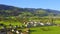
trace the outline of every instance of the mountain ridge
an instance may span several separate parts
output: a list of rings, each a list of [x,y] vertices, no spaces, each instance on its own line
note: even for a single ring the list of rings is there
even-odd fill
[[[6,16],[7,15],[7,16],[17,16],[20,15],[22,12],[30,12],[32,14],[36,15],[36,16],[39,16],[42,15],[42,16],[48,16],[51,12],[54,16],[60,15],[60,11],[57,10],[52,10],[52,9],[42,9],[42,8],[38,8],[36,9],[36,8],[18,8],[19,7],[9,6],[9,5],[3,5],[3,4],[0,4],[0,17],[1,15]],[[40,13],[38,14],[39,11]],[[45,12],[45,14],[43,14]],[[42,14],[41,13],[42,12]],[[37,13],[37,14],[36,13]],[[49,14],[48,13],[49,13]]]

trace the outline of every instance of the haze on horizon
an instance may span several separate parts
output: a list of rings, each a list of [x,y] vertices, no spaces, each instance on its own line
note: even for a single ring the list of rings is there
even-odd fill
[[[59,6],[60,0],[7,0],[3,1],[5,0],[0,0],[0,4],[8,5],[13,6],[25,8],[40,8],[47,9],[60,10],[60,4]]]

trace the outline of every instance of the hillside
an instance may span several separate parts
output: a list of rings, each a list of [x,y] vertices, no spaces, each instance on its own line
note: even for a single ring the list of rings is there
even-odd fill
[[[12,6],[11,6],[0,4],[0,16],[6,17],[13,16],[17,16],[21,15],[29,17],[27,16],[37,16],[41,17],[51,15],[55,16],[59,15],[60,17],[60,11],[56,10],[47,9],[37,8],[39,9],[31,8],[20,8]]]

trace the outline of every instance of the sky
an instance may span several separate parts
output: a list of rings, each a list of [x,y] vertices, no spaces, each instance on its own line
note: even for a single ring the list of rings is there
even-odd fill
[[[13,6],[24,8],[40,8],[47,9],[60,10],[60,0],[0,0],[0,4],[8,5]]]

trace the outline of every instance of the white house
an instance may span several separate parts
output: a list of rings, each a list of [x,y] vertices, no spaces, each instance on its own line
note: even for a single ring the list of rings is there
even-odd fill
[[[48,25],[51,25],[51,23],[49,22],[45,23]]]
[[[44,24],[45,23],[41,23],[39,24],[43,26]]]
[[[14,32],[14,29],[10,30],[13,32]]]
[[[37,26],[37,24],[34,24],[34,26]]]
[[[19,34],[19,31],[16,31],[17,34]]]

